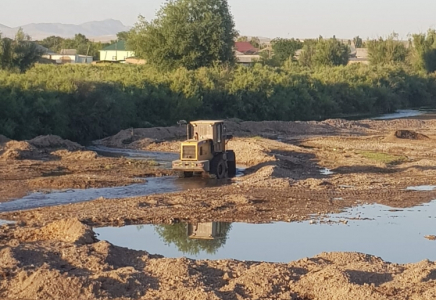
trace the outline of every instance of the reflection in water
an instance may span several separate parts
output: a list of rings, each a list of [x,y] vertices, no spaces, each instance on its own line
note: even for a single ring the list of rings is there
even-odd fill
[[[425,239],[425,235],[436,235],[436,201],[426,204],[401,210],[381,205],[365,205],[352,208],[343,213],[331,215],[323,220],[327,223],[317,222],[311,225],[311,222],[258,224],[234,223],[213,223],[162,225],[127,226],[118,228],[109,227],[103,228],[95,228],[100,240],[106,240],[116,245],[138,250],[144,250],[150,253],[163,255],[167,257],[178,257],[185,256],[198,259],[235,259],[249,261],[287,262],[316,255],[322,252],[360,252],[378,256],[387,261],[398,263],[415,263],[425,259],[436,260],[436,242]]]
[[[180,252],[185,254],[196,255],[201,252],[205,252],[209,254],[215,254],[219,248],[225,245],[227,239],[227,235],[231,228],[231,223],[215,222],[208,222],[210,223],[187,224],[181,223],[170,225],[159,225],[155,227],[155,230],[160,236],[166,245],[174,244]]]

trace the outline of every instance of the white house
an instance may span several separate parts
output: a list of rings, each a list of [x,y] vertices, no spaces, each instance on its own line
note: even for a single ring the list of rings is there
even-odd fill
[[[55,61],[58,64],[65,64],[69,63],[74,64],[89,64],[93,62],[93,56],[79,55],[75,49],[62,49],[59,54],[57,53],[47,53],[42,56],[44,58]]]

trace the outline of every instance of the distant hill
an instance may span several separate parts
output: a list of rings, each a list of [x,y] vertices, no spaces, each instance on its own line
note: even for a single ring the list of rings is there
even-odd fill
[[[88,22],[79,25],[55,23],[34,23],[21,26],[26,34],[30,35],[33,40],[41,40],[50,36],[59,36],[65,38],[72,38],[76,34],[81,33],[91,39],[98,40],[107,40],[114,39],[117,33],[122,31],[126,31],[130,29],[130,27],[126,26],[119,20],[108,19],[108,20]],[[0,24],[0,30],[3,36],[13,38],[20,27],[11,28]]]

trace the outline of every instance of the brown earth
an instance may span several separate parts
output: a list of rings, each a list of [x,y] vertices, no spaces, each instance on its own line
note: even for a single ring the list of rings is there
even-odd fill
[[[121,186],[138,182],[138,177],[160,176],[170,174],[170,171],[159,168],[155,162],[133,160],[122,158],[111,158],[98,156],[94,151],[85,151],[83,147],[76,143],[53,136],[43,136],[27,141],[12,141],[0,135],[0,202],[22,197],[30,192],[47,189],[83,188],[117,186]]]
[[[403,265],[385,262],[380,258],[359,253],[322,253],[314,257],[287,263],[245,262],[233,260],[202,261],[183,258],[171,259],[156,255],[151,255],[144,251],[136,251],[114,246],[107,242],[97,240],[91,228],[82,224],[76,218],[51,223],[42,227],[31,227],[19,225],[7,225],[0,227],[0,298],[6,299],[230,299],[373,299],[434,299],[436,295],[436,266],[434,262],[424,261],[414,264]]]
[[[245,222],[298,221],[312,218],[329,223],[328,214],[365,203],[378,203],[397,208],[412,207],[436,199],[436,191],[420,192],[404,190],[409,186],[436,184],[436,120],[404,120],[386,121],[357,121],[329,120],[322,122],[227,122],[228,131],[237,137],[228,144],[236,153],[238,163],[248,166],[247,175],[222,182],[221,186],[209,188],[203,186],[179,192],[141,197],[111,200],[103,199],[69,205],[0,214],[0,219],[15,220],[17,224],[0,227],[0,271],[4,280],[0,281],[0,296],[13,298],[46,299],[434,299],[436,295],[436,268],[434,262],[425,261],[415,264],[404,265],[392,264],[372,256],[356,253],[323,253],[313,258],[282,264],[237,261],[233,260],[201,261],[186,259],[169,259],[114,246],[104,241],[96,241],[90,226],[216,221],[229,222],[240,221]],[[178,140],[186,133],[182,127],[127,130],[97,143],[102,145],[159,151],[178,151]],[[15,172],[38,172],[38,166],[50,163],[15,159],[4,162],[17,162]],[[82,164],[68,163],[69,152],[60,152],[61,161],[78,172],[83,168]],[[129,171],[116,164],[114,177]],[[320,173],[325,168],[330,169],[333,173]],[[25,147],[23,151],[35,151]],[[89,160],[106,159],[98,157]]]

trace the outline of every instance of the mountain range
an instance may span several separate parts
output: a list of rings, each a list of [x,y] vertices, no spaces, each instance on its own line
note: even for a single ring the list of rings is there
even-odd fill
[[[118,32],[129,30],[131,27],[126,26],[119,20],[108,19],[101,21],[95,21],[84,23],[79,25],[56,23],[34,23],[13,28],[0,24],[0,31],[3,37],[13,38],[20,27],[24,30],[25,33],[31,36],[32,40],[41,40],[50,36],[59,36],[65,38],[72,38],[76,34],[81,33],[91,40],[98,41],[109,41],[115,38]]]

